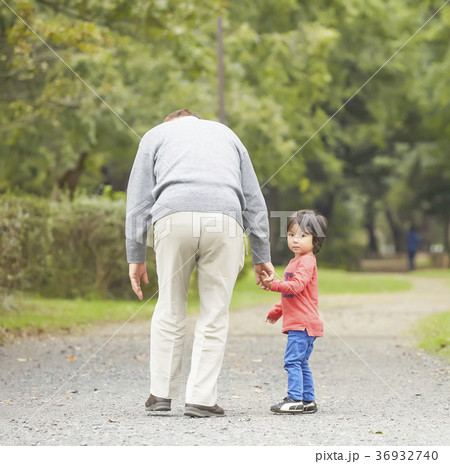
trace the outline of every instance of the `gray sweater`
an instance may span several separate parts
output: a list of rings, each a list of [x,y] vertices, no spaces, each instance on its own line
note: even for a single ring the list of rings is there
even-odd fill
[[[141,140],[130,176],[127,193],[126,240],[127,258],[129,263],[145,263],[147,234],[150,224],[171,213],[188,211],[209,212],[222,212],[235,218],[248,234],[254,264],[270,261],[269,230],[267,209],[250,159],[246,149],[234,132],[223,124],[190,116],[186,116],[158,125],[147,132]]]

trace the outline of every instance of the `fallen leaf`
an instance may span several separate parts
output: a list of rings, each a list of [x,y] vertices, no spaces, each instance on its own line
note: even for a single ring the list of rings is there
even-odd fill
[[[74,361],[75,359],[75,357],[74,356],[70,356],[69,358],[68,356],[68,361]]]

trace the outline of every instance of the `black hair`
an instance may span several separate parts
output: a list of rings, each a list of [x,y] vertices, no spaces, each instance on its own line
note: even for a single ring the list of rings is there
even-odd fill
[[[301,230],[312,235],[313,237],[313,253],[317,254],[320,250],[325,239],[328,225],[327,219],[324,216],[313,210],[299,210],[288,218],[287,223],[287,233],[293,225],[298,225]]]

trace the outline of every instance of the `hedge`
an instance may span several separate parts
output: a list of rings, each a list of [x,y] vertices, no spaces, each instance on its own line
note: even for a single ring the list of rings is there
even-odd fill
[[[113,200],[106,197],[79,197],[73,202],[66,200],[55,202],[40,198],[3,195],[0,199],[0,288],[4,293],[18,290],[35,293],[45,297],[70,298],[135,298],[129,283],[125,247],[125,198]],[[148,249],[147,268],[151,282],[146,291],[154,293],[157,289],[154,255],[152,250]]]

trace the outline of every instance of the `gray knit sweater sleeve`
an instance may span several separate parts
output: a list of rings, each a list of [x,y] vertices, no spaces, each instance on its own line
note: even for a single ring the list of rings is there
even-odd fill
[[[154,204],[154,200],[152,191],[156,183],[153,168],[153,163],[154,149],[150,146],[148,141],[142,141],[139,146],[131,172],[127,189],[126,222],[126,247],[128,263],[144,263],[146,255],[147,232],[151,223],[151,210]]]
[[[242,213],[244,229],[248,234],[252,256],[252,260],[253,264],[271,261],[269,239],[269,226],[268,215],[265,201],[259,186],[259,183],[247,151],[242,152],[241,171],[241,181],[245,202],[245,208]]]

